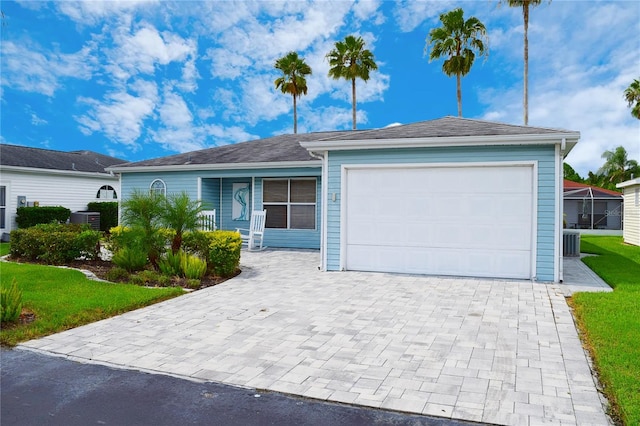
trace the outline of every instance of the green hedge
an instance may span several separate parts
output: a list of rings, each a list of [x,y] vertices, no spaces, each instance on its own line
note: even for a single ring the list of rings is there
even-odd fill
[[[71,211],[65,207],[59,206],[44,206],[42,207],[20,207],[17,209],[16,222],[20,228],[27,228],[39,224],[46,224],[54,222],[59,223],[64,223],[69,219]]]
[[[89,202],[88,205],[88,211],[100,213],[100,230],[105,232],[109,231],[113,227],[118,226],[118,202]]]
[[[11,231],[11,238],[10,253],[12,257],[22,258],[33,261],[40,261],[51,264],[62,264],[81,257],[96,259],[99,254],[99,244],[101,233],[90,229],[87,225],[73,224],[41,224],[28,228]]]
[[[234,231],[218,231],[211,232],[211,242],[209,248],[209,258],[211,267],[216,275],[223,277],[229,277],[234,275],[239,268],[241,248],[242,241],[239,233]]]

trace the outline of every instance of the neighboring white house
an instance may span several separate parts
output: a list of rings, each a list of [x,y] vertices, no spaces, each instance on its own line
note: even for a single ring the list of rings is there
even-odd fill
[[[118,177],[105,171],[106,167],[123,163],[123,160],[90,151],[82,151],[64,152],[4,144],[0,144],[0,235],[5,241],[10,231],[17,228],[15,221],[17,207],[37,204],[41,206],[62,206],[74,211],[86,210],[88,202],[117,200],[120,190]]]
[[[624,212],[623,235],[624,242],[630,244],[640,246],[640,178],[635,178],[616,185],[617,187],[622,189],[624,200]]]

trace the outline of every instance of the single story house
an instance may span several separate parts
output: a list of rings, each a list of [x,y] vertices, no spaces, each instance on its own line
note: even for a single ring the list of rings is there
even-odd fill
[[[15,221],[17,207],[38,205],[43,206],[62,206],[74,211],[86,210],[88,202],[103,201],[117,201],[119,190],[119,178],[112,173],[105,171],[106,167],[122,163],[124,160],[89,151],[80,151],[66,152],[4,144],[0,144],[0,234],[5,241],[10,231],[17,228]]]
[[[580,229],[621,230],[623,210],[622,208],[623,198],[622,193],[598,187],[570,181],[565,179],[563,184],[564,190],[563,194],[564,206],[564,220],[567,229]]]
[[[331,271],[350,270],[561,281],[562,233],[562,161],[578,140],[580,132],[513,125],[452,117],[444,118],[375,130],[327,132],[279,136],[111,167],[106,169],[120,174],[123,199],[133,190],[145,188],[166,193],[185,191],[218,212],[218,227],[222,229],[246,228],[252,210],[267,209],[265,244],[271,247],[319,248],[321,252],[321,269]]]
[[[617,184],[617,188],[621,188],[623,192],[624,204],[623,240],[626,243],[640,246],[640,178],[636,178]]]

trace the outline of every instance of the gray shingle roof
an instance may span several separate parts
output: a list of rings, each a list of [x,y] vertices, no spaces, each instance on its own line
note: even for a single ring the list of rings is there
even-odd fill
[[[345,136],[323,139],[327,140],[362,140],[385,139],[428,138],[445,137],[502,136],[536,134],[546,134],[562,132],[568,132],[565,130],[515,125],[448,116],[443,118],[384,128],[355,133],[350,133]]]
[[[248,163],[269,163],[318,161],[299,143],[321,141],[385,140],[421,138],[492,136],[550,134],[567,131],[562,130],[514,125],[454,117],[442,117],[444,118],[379,129],[348,131],[318,132],[303,134],[290,134],[216,147],[190,152],[120,165],[114,169],[120,171],[128,168],[149,167],[214,165]]]
[[[299,142],[320,140],[329,137],[342,137],[354,133],[350,131],[336,131],[334,132],[319,132],[303,134],[293,134],[281,135],[268,138],[216,147],[185,153],[136,162],[120,165],[118,169],[132,167],[155,166],[192,165],[217,164],[252,163],[286,162],[309,161],[317,161],[317,158],[312,157],[306,149],[300,146]]]
[[[0,166],[8,166],[67,171],[92,172],[105,173],[105,168],[118,164],[126,162],[120,159],[108,156],[87,150],[67,152],[28,147],[5,144],[0,144]]]

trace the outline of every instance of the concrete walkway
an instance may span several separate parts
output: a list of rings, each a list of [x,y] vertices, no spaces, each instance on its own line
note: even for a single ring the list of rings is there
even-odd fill
[[[21,345],[21,347],[82,361],[253,388],[289,393],[323,400],[490,423],[521,425],[610,425],[560,286],[518,281],[434,277],[354,272],[318,272],[318,252],[268,251],[242,254],[242,274],[220,285],[165,302]]]

